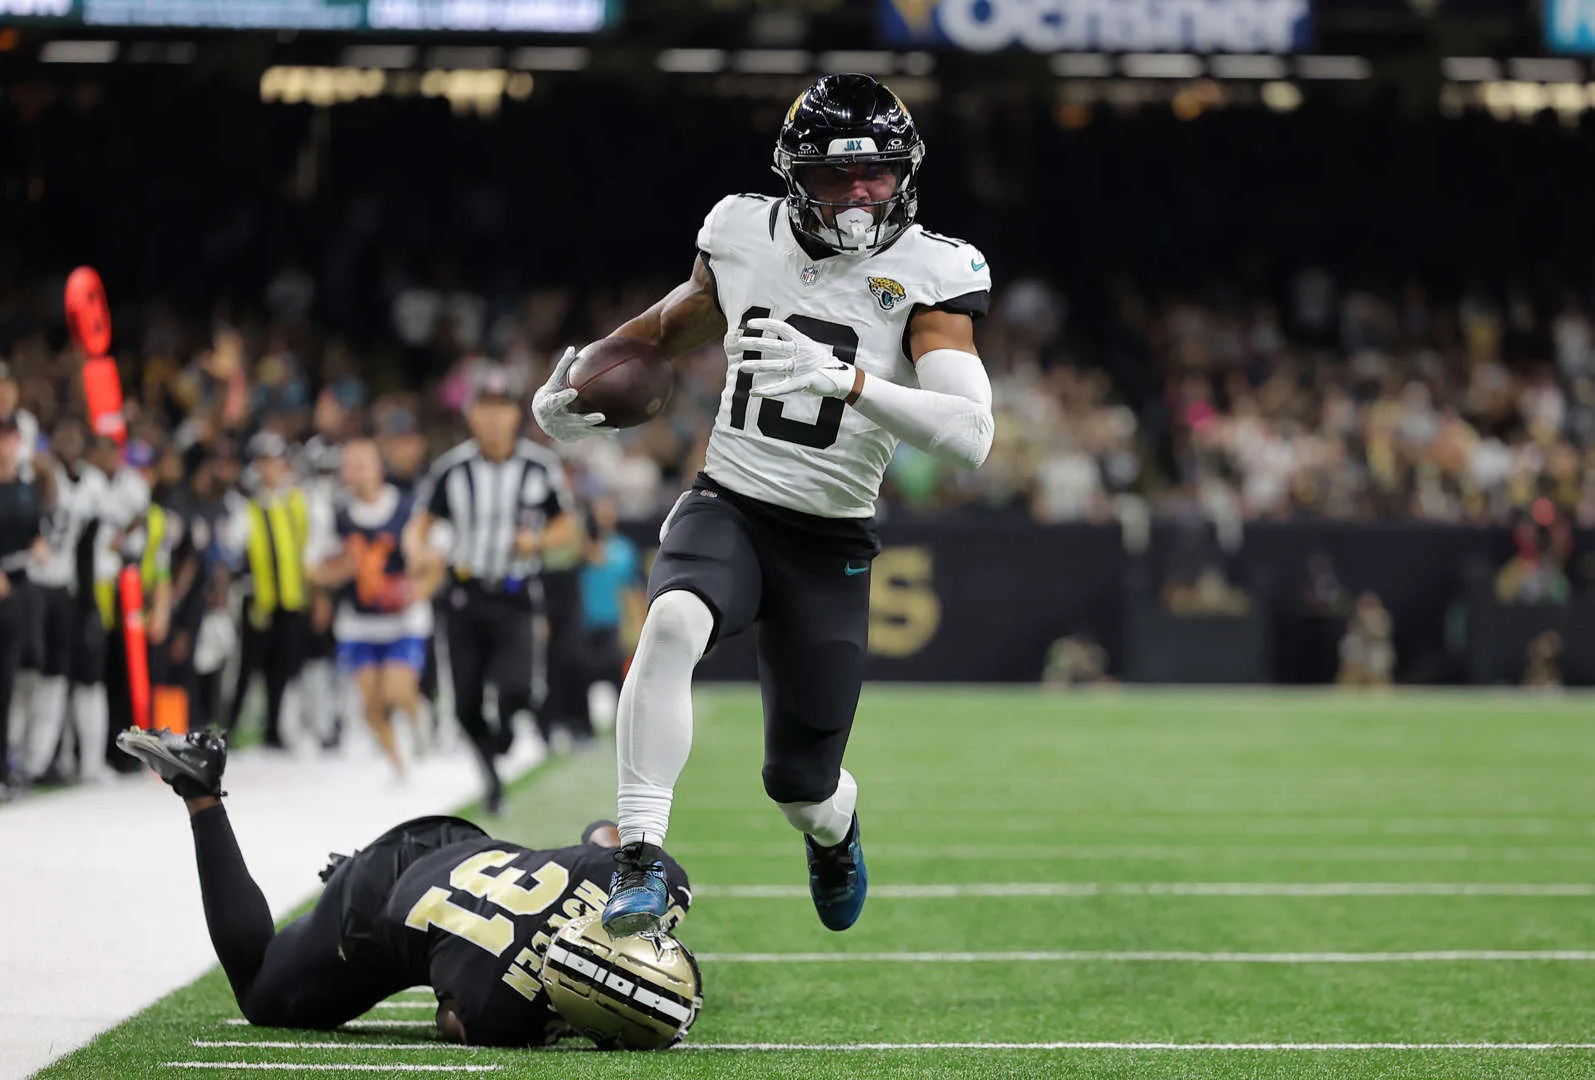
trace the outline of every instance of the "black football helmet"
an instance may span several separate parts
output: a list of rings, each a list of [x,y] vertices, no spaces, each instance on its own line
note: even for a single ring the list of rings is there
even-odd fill
[[[781,128],[774,153],[774,169],[786,183],[788,212],[793,232],[843,254],[869,254],[888,243],[912,223],[917,212],[916,178],[926,148],[906,107],[894,92],[868,75],[848,73],[823,76],[794,101]],[[891,169],[898,180],[890,198],[865,204],[827,202],[814,196],[804,182],[810,170],[843,167],[856,164],[881,164]],[[846,232],[835,223],[835,214],[854,206],[871,212],[874,226],[861,232]],[[832,223],[827,224],[821,210],[832,207]]]

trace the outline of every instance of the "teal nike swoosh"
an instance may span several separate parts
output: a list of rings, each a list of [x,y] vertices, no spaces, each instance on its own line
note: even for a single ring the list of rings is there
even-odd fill
[[[973,259],[971,261],[971,269],[978,272],[987,266],[987,261],[983,260],[977,261]]]
[[[848,576],[854,576],[868,572],[869,568],[868,564],[856,567],[848,563],[844,568],[844,573]]]

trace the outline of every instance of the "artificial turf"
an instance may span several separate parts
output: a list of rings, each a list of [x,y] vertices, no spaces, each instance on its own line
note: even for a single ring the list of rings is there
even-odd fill
[[[1191,691],[1053,695],[1031,690],[870,688],[866,691],[850,749],[874,894],[859,925],[844,935],[823,930],[805,898],[802,844],[760,790],[762,728],[755,691],[725,688],[701,693],[694,755],[681,784],[669,845],[691,875],[699,897],[679,936],[704,958],[705,1008],[686,1048],[661,1055],[484,1051],[431,1045],[429,999],[413,992],[371,1015],[384,1027],[327,1035],[241,1027],[224,980],[214,971],[41,1073],[41,1077],[287,1077],[460,1075],[579,1078],[638,1077],[1595,1077],[1595,1049],[1524,1049],[1523,1044],[1595,1044],[1595,738],[1590,699],[1444,693],[1375,696]],[[613,810],[613,764],[608,747],[544,767],[515,789],[493,833],[533,846],[569,843],[584,822]],[[1332,1048],[1366,1044],[1514,1044],[1514,1049]],[[284,1069],[174,1068],[172,1063],[248,1063]],[[1179,1048],[1036,1046],[1054,1043],[1178,1044]],[[708,1049],[729,1044],[799,1044],[822,1049]],[[1562,959],[1526,959],[1516,953],[1561,951]],[[1331,1048],[1262,1049],[1282,1042]]]

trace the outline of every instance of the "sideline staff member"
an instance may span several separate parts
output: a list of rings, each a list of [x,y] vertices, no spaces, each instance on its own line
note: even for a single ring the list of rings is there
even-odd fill
[[[493,760],[513,744],[513,715],[531,708],[535,665],[533,617],[540,600],[540,554],[546,549],[572,545],[579,531],[560,461],[552,452],[516,434],[522,420],[522,408],[503,370],[489,368],[478,381],[466,416],[473,437],[439,458],[419,490],[415,515],[406,531],[406,550],[416,566],[437,557],[430,540],[435,523],[445,522],[452,528],[446,559],[449,572],[444,584],[446,637],[457,715],[483,766],[487,786],[485,808],[496,813],[503,793]],[[497,690],[497,731],[490,731],[483,714],[484,688],[490,681]]]
[[[0,787],[9,787],[7,760],[11,703],[24,642],[33,635],[33,628],[27,625],[26,585],[25,570],[34,557],[35,546],[40,543],[44,498],[31,470],[21,461],[21,435],[14,415],[0,416]]]

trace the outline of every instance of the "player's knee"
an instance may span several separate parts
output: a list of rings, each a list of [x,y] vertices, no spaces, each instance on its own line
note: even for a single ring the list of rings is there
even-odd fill
[[[835,814],[828,799],[823,801],[807,802],[779,803],[779,808],[783,815],[794,828],[807,834],[812,834],[825,827]]]
[[[714,616],[705,601],[696,594],[686,590],[676,589],[660,594],[649,607],[639,644],[639,652],[645,649],[687,650],[695,660],[703,655],[714,629]]]
[[[291,1005],[279,995],[254,992],[249,992],[239,996],[237,1000],[241,1011],[246,1021],[254,1026],[291,1028],[302,1026],[295,1022]]]
[[[835,792],[838,780],[835,776],[825,777],[817,776],[815,770],[796,765],[771,763],[764,766],[762,776],[767,795],[780,806],[781,810],[797,828],[805,828],[793,815],[806,813],[809,808],[827,802]]]

